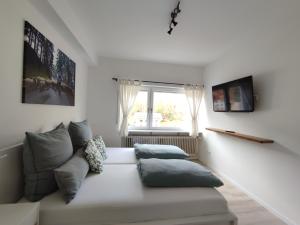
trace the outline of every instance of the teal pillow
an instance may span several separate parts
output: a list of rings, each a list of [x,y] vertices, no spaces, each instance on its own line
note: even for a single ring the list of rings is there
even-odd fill
[[[89,170],[89,165],[87,161],[85,159],[83,155],[83,150],[79,149],[73,156],[72,158],[59,167],[54,170],[56,182],[57,182],[58,186],[64,197],[66,203],[69,203],[76,195]]]
[[[70,122],[68,130],[71,137],[72,142],[74,150],[75,151],[79,149],[84,147],[88,140],[92,139],[93,137],[92,131],[89,125],[88,124],[87,120],[85,120],[81,122]]]
[[[176,146],[172,145],[168,145],[150,144],[140,144],[136,143],[134,145],[136,157],[137,159],[144,158],[144,159],[151,158],[170,159],[185,159],[189,157],[189,155],[183,151],[183,150]]]
[[[222,181],[215,176],[208,170],[200,164],[186,160],[176,159],[158,159],[153,158],[149,159],[139,159],[137,167],[141,178],[143,183],[147,186],[152,187],[219,187],[223,185]]]
[[[26,198],[31,201],[37,201],[41,199],[45,196],[57,190],[57,185],[54,176],[54,169],[61,165],[71,157],[73,152],[71,140],[68,132],[64,126],[61,123],[58,127],[51,131],[44,133],[34,134],[36,133],[26,132],[26,137],[24,142],[23,159],[24,170],[25,178],[25,189],[24,193]]]

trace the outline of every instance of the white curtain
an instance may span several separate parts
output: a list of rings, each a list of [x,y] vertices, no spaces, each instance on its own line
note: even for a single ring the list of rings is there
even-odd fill
[[[198,118],[199,110],[202,98],[203,89],[202,86],[198,85],[185,85],[184,87],[185,93],[189,107],[192,120],[192,127],[191,134],[189,134],[193,137],[197,137],[198,133]]]
[[[119,106],[118,115],[118,127],[120,136],[127,136],[128,134],[128,117],[136,99],[138,93],[141,87],[141,82],[137,81],[126,80],[118,79],[118,108]]]

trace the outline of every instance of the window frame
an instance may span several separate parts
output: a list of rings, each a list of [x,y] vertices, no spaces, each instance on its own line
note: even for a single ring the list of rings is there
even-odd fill
[[[148,92],[147,107],[147,126],[145,127],[136,127],[130,126],[132,127],[128,127],[129,132],[140,131],[160,131],[179,132],[188,132],[188,130],[179,128],[177,127],[153,127],[152,118],[154,103],[154,94],[155,92],[168,93],[173,93],[184,94],[184,89],[183,87],[165,86],[145,85],[143,85],[142,89],[139,91],[144,91]]]

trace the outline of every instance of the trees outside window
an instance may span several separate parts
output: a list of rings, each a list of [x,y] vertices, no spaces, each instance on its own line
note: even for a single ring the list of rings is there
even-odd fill
[[[178,130],[185,131],[189,129],[190,122],[189,115],[189,110],[186,99],[183,89],[179,88],[162,88],[148,86],[139,92],[132,110],[129,116],[129,130]]]

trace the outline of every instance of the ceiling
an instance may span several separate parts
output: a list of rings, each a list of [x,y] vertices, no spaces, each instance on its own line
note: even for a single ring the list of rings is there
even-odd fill
[[[287,1],[275,0],[181,0],[182,13],[178,17],[178,24],[171,36],[167,34],[170,13],[178,2],[174,0],[48,0],[51,6],[89,55],[95,62],[99,56],[106,57],[132,59],[194,65],[204,65],[218,59],[236,41],[242,38],[259,25],[271,23],[275,20],[284,16],[288,16],[290,12]]]

